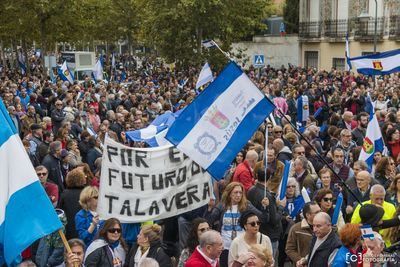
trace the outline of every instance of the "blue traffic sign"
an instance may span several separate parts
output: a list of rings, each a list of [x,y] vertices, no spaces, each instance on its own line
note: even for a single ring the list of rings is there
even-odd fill
[[[254,55],[254,58],[253,63],[254,67],[261,67],[265,66],[265,60],[264,55],[260,54],[258,55]]]

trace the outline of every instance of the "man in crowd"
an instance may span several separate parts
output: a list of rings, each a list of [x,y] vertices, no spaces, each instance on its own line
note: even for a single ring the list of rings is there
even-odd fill
[[[254,150],[249,150],[246,155],[246,157],[244,161],[237,166],[235,171],[233,175],[232,181],[242,183],[246,191],[246,192],[253,186],[254,182],[253,170],[256,164],[258,159],[258,155],[256,151]]]
[[[190,267],[207,266],[214,267],[218,266],[219,258],[222,252],[223,248],[223,243],[221,235],[218,231],[211,230],[202,234],[199,239],[199,246],[195,248],[194,252],[192,254],[186,262],[185,267]]]

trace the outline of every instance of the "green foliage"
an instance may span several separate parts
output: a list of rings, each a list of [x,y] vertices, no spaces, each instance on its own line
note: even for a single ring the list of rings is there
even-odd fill
[[[224,51],[229,51],[232,43],[253,34],[266,26],[260,22],[269,15],[272,9],[271,0],[122,0],[1,0],[0,5],[0,39],[7,45],[25,42],[30,45],[34,41],[43,51],[52,50],[57,42],[67,42],[79,48],[98,41],[111,43],[120,40],[127,40],[130,47],[139,44],[145,44],[168,62],[173,62],[186,65],[202,63],[206,57],[215,60],[217,65],[226,62],[226,58],[216,50],[208,51],[201,47],[201,41],[205,39],[215,39]]]
[[[291,33],[298,33],[299,17],[299,0],[286,0],[286,5],[285,5],[283,13],[284,21],[286,25],[286,32],[290,34]]]

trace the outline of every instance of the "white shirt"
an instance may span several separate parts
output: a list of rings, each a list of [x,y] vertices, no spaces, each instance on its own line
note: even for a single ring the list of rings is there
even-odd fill
[[[197,250],[206,261],[212,265],[210,266],[216,267],[218,262],[218,259],[214,260],[210,258],[202,252],[202,251],[198,245],[196,249],[197,249]]]

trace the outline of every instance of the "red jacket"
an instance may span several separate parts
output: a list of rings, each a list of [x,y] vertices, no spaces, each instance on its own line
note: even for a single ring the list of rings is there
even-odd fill
[[[197,248],[196,248],[190,257],[189,257],[184,266],[187,267],[212,267],[212,265],[198,252]],[[218,262],[216,266],[219,267],[219,263]]]
[[[253,173],[249,164],[247,160],[244,161],[237,166],[232,179],[233,182],[240,182],[243,186],[246,192],[254,185],[254,180]]]

